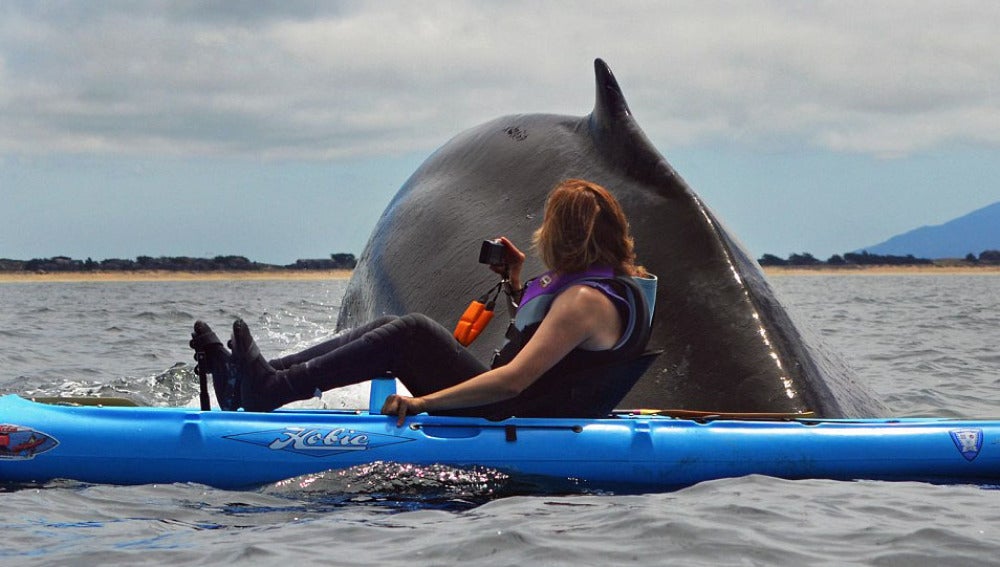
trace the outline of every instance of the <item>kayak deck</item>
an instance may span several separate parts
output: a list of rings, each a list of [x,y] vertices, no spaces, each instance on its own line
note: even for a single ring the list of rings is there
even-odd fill
[[[393,418],[363,411],[281,410],[269,413],[205,411],[189,408],[147,407],[69,407],[36,403],[13,395],[0,398],[0,482],[43,482],[61,477],[93,483],[128,484],[192,482],[223,488],[239,488],[264,484],[296,476],[385,460],[420,465],[482,466],[519,474],[578,480],[594,487],[673,489],[712,479],[759,474],[791,479],[820,478],[843,480],[864,479],[986,484],[1000,483],[1000,420],[910,419],[717,419],[710,415],[689,419],[634,413],[599,419],[514,418],[498,422],[478,418],[417,415],[398,428]]]

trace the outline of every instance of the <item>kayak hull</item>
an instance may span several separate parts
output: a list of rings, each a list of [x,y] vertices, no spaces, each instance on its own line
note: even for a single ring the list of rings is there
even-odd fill
[[[1000,421],[939,419],[780,420],[680,419],[662,416],[620,415],[603,419],[510,419],[498,422],[475,418],[418,415],[397,428],[392,418],[362,411],[284,410],[268,413],[205,411],[189,408],[145,407],[67,407],[37,403],[11,395],[0,397],[0,482],[44,482],[55,479],[71,479],[88,483],[131,484],[190,482],[230,489],[256,486],[301,475],[385,461],[423,465],[480,466],[517,474],[568,479],[596,487],[670,490],[708,480],[759,474],[791,479],[860,479],[985,484],[1000,484]]]

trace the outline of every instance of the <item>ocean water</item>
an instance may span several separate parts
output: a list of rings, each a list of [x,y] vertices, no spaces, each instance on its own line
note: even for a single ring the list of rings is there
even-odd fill
[[[535,493],[495,472],[382,464],[244,491],[226,491],[190,484],[120,487],[59,481],[40,487],[0,486],[0,565],[223,564],[278,565],[292,560],[335,565],[617,565],[621,564],[772,565],[1000,565],[1000,491],[973,486],[936,486],[917,483],[791,481],[759,476],[708,482],[674,492],[636,495]],[[40,395],[131,395],[157,405],[194,405],[197,394],[187,342],[192,321],[203,317],[221,332],[237,316],[249,321],[266,353],[289,352],[317,342],[333,330],[346,281],[286,282],[22,283],[0,284],[0,392]],[[999,417],[1000,406],[1000,275],[908,275],[904,276],[782,276],[771,281],[798,319],[845,359],[898,416]],[[367,387],[358,386],[331,393],[313,404],[329,407],[365,406]]]

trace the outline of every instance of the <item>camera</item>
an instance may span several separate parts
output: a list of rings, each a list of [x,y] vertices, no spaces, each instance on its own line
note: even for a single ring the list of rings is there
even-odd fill
[[[483,264],[494,265],[500,265],[505,264],[504,258],[505,256],[505,247],[499,239],[493,240],[485,240],[482,244],[479,257],[479,262]]]

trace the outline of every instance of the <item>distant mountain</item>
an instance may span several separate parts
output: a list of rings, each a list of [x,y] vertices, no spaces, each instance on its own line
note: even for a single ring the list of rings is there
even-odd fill
[[[879,244],[861,249],[873,254],[912,255],[919,258],[937,259],[942,258],[964,258],[969,252],[977,256],[985,250],[1000,250],[1000,201],[940,225],[921,227],[893,237]]]

